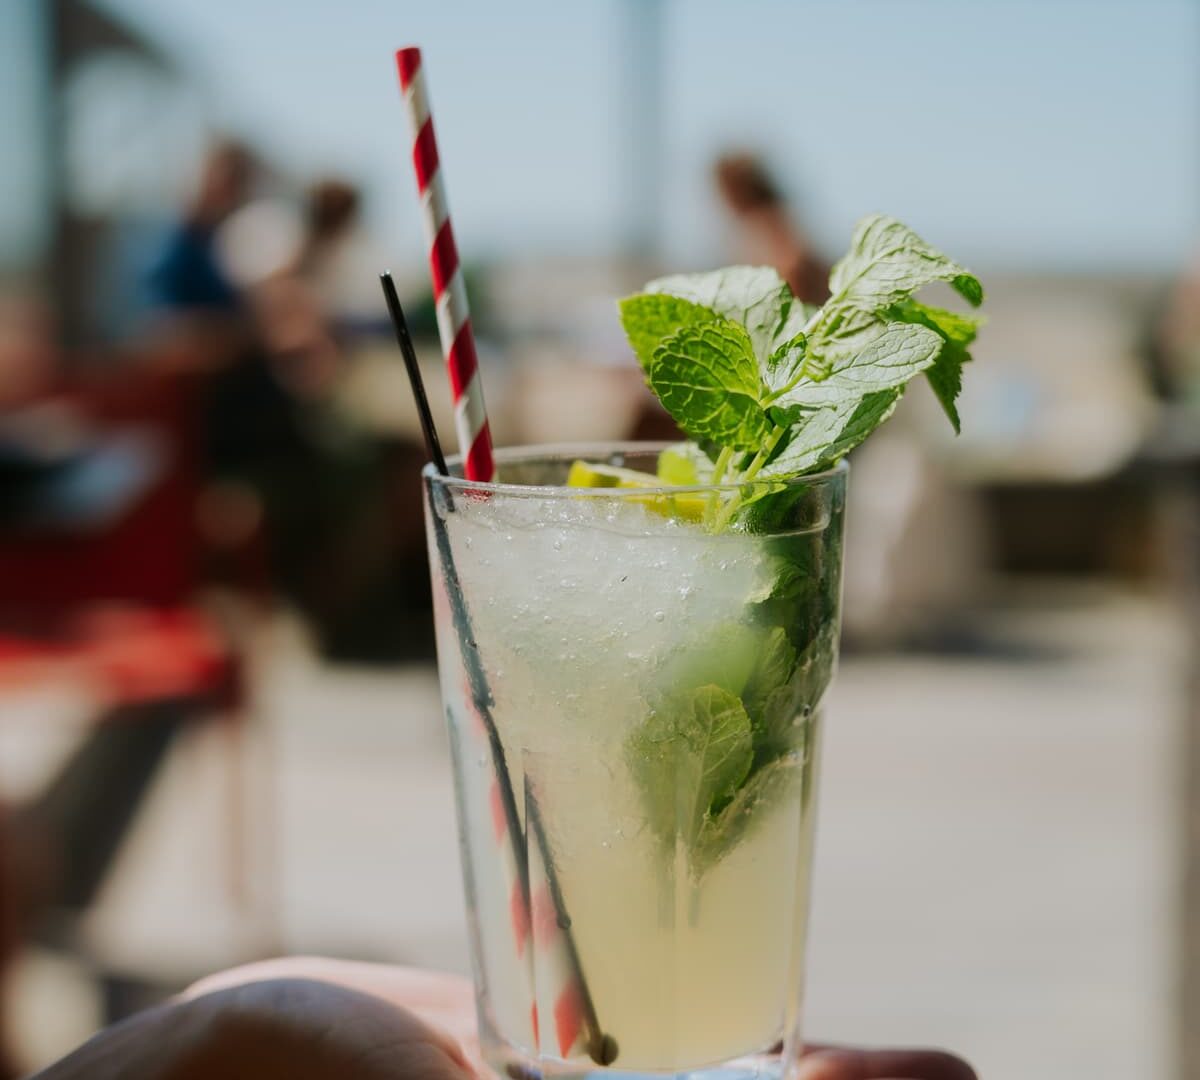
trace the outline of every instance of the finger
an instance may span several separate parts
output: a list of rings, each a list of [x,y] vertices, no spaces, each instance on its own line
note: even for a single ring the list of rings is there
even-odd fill
[[[975,1071],[959,1058],[941,1051],[925,1050],[868,1050],[823,1047],[813,1049],[800,1060],[796,1080],[978,1080]]]
[[[460,976],[407,967],[311,957],[289,957],[253,963],[211,975],[190,986],[183,994],[188,998],[251,983],[280,979],[303,979],[329,983],[377,997],[395,1006],[409,1010],[457,1041],[471,1058],[479,1060],[473,990],[470,981]]]
[[[479,1075],[456,1042],[412,1012],[370,994],[324,981],[299,978],[275,978],[248,981],[196,997],[186,1004],[198,1018],[205,1037],[196,1041],[196,1055],[191,1071],[178,1074],[190,1080],[219,1076],[234,1080],[310,1080],[352,1076],[365,1080],[412,1080],[415,1076],[435,1080],[468,1080]]]
[[[460,976],[407,967],[311,957],[287,957],[248,964],[217,973],[200,980],[185,991],[184,996],[189,997],[248,982],[279,978],[297,978],[324,981],[369,993],[408,1007],[417,1004],[442,1011],[471,1013],[473,1009],[473,993],[470,981]]]

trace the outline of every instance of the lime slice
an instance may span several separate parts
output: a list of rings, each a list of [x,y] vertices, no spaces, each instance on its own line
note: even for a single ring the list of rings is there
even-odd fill
[[[614,466],[576,460],[571,465],[567,479],[567,486],[583,488],[616,488],[620,489],[659,488],[665,486],[663,480],[653,475],[635,470]],[[707,500],[702,494],[690,492],[674,495],[657,493],[633,500],[644,504],[657,513],[670,517],[699,522],[703,519]]]
[[[661,481],[653,475],[635,470],[604,464],[593,463],[577,460],[572,463],[567,479],[567,485],[573,487],[602,488],[642,488],[663,486]]]
[[[667,448],[660,453],[657,464],[657,475],[665,484],[675,486],[695,486],[698,482],[697,471],[694,463],[683,454],[673,448]]]

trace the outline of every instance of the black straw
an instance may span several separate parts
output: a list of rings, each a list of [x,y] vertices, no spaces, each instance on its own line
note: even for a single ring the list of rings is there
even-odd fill
[[[446,581],[451,608],[474,707],[483,722],[495,768],[506,824],[526,911],[532,915],[526,834],[517,809],[515,795],[503,745],[491,710],[493,701],[455,566],[444,519],[435,505],[431,510],[435,540]],[[616,1059],[619,1044],[601,1028],[578,952],[539,808],[528,785],[526,789],[527,818],[540,853],[558,927],[563,934],[567,955],[580,993],[589,1054],[598,1065],[609,1065]],[[379,277],[415,398],[428,453],[441,476],[449,475],[436,431],[412,341],[392,277],[387,271]],[[452,495],[445,489],[446,510],[453,511]]]
[[[436,469],[443,476],[449,476],[448,469],[434,424],[412,340],[394,282],[390,272],[383,272],[380,278],[389,312],[407,371],[417,407],[427,450]]]

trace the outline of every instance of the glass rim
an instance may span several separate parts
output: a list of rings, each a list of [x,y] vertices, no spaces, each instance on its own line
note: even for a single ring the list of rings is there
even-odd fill
[[[759,478],[713,484],[677,485],[658,484],[642,487],[574,487],[563,484],[542,485],[470,480],[454,474],[453,470],[462,467],[463,455],[457,454],[446,458],[447,466],[452,470],[450,476],[439,473],[432,462],[426,462],[421,471],[422,477],[429,482],[450,490],[509,495],[549,497],[601,497],[638,500],[648,497],[667,497],[688,494],[741,491],[759,484],[781,484],[788,486],[828,484],[844,477],[850,469],[844,458],[830,468],[820,472],[781,478]],[[616,441],[533,444],[495,449],[493,456],[497,464],[549,461],[597,460],[616,454],[658,454],[669,447],[679,445],[679,441]]]

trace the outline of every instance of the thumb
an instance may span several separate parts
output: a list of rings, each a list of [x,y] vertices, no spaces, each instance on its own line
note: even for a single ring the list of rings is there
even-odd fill
[[[941,1051],[921,1050],[884,1050],[874,1051],[840,1048],[819,1050],[803,1057],[798,1064],[796,1080],[977,1080],[974,1070],[959,1058]]]

